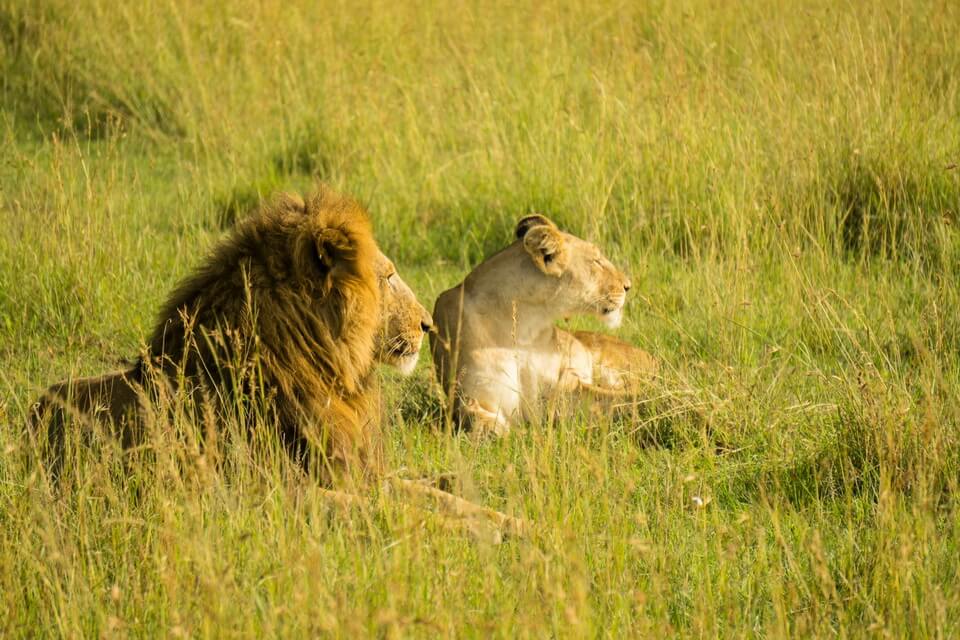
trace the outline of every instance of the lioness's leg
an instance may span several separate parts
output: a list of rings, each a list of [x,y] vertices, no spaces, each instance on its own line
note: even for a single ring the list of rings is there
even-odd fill
[[[582,383],[577,387],[576,392],[589,396],[607,399],[618,400],[630,399],[636,396],[636,392],[628,388],[609,388],[593,384]]]
[[[491,435],[499,437],[507,435],[510,430],[510,423],[501,411],[492,411],[483,407],[477,400],[471,399],[464,401],[460,401],[457,406],[457,419],[463,429],[480,436]]]
[[[593,365],[593,384],[608,389],[617,389],[627,387],[635,387],[644,380],[648,380],[659,372],[660,364],[656,358],[646,351],[613,336],[586,331],[577,331],[572,336],[590,353]]]

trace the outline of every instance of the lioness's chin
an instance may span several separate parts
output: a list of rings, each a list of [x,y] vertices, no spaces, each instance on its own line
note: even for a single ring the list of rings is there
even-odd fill
[[[612,311],[601,313],[600,318],[603,323],[607,328],[614,329],[619,328],[622,322],[623,316],[623,310],[622,307]]]

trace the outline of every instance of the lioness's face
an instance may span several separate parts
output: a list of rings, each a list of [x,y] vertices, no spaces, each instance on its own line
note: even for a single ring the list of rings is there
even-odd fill
[[[581,303],[585,312],[595,314],[608,328],[618,328],[622,322],[626,294],[632,286],[629,278],[609,261],[596,246],[569,234],[564,234],[566,242],[574,249],[576,256],[569,263],[566,275],[578,290],[582,292]]]
[[[399,276],[393,264],[387,257],[380,253],[377,265],[377,273],[380,285],[382,311],[380,328],[377,341],[377,357],[380,362],[397,367],[403,375],[409,375],[415,368],[424,336],[433,326],[432,318],[426,309],[419,303],[411,289]]]
[[[612,329],[621,325],[626,294],[632,286],[629,278],[612,264],[594,244],[559,230],[553,222],[540,214],[522,218],[518,224],[516,234],[536,266],[545,277],[555,279],[557,286],[553,295],[553,303],[564,308],[565,313],[587,313],[595,315]]]

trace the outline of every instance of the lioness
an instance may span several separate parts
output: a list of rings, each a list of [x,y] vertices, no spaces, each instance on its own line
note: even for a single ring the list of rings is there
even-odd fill
[[[652,356],[615,338],[584,332],[573,334],[553,326],[555,321],[578,313],[598,316],[610,329],[620,326],[626,294],[632,285],[628,277],[610,263],[595,245],[562,231],[544,215],[531,215],[518,220],[514,243],[481,263],[458,285],[440,294],[433,311],[437,332],[429,337],[435,370],[450,403],[456,423],[467,428],[504,435],[517,418],[538,415],[543,398],[585,389],[605,396],[627,388],[629,376],[656,368]]]

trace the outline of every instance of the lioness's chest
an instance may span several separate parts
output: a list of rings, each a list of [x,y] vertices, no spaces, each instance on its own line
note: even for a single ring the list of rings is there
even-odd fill
[[[578,386],[578,381],[589,382],[591,375],[590,362],[582,362],[564,349],[559,350],[551,345],[533,348],[496,348],[475,350],[470,354],[474,366],[468,368],[463,381],[465,394],[509,416],[517,412],[526,415],[537,415],[544,400],[554,397],[556,393]]]
[[[485,380],[499,388],[502,394],[516,395],[526,401],[532,401],[537,399],[556,385],[563,367],[563,360],[559,354],[544,350],[524,349],[480,349],[472,355],[479,370],[486,370],[486,374],[477,376],[477,382]]]
[[[556,386],[562,369],[562,357],[557,353],[544,350],[525,350],[517,354],[518,376],[524,399],[530,401],[538,399]]]

